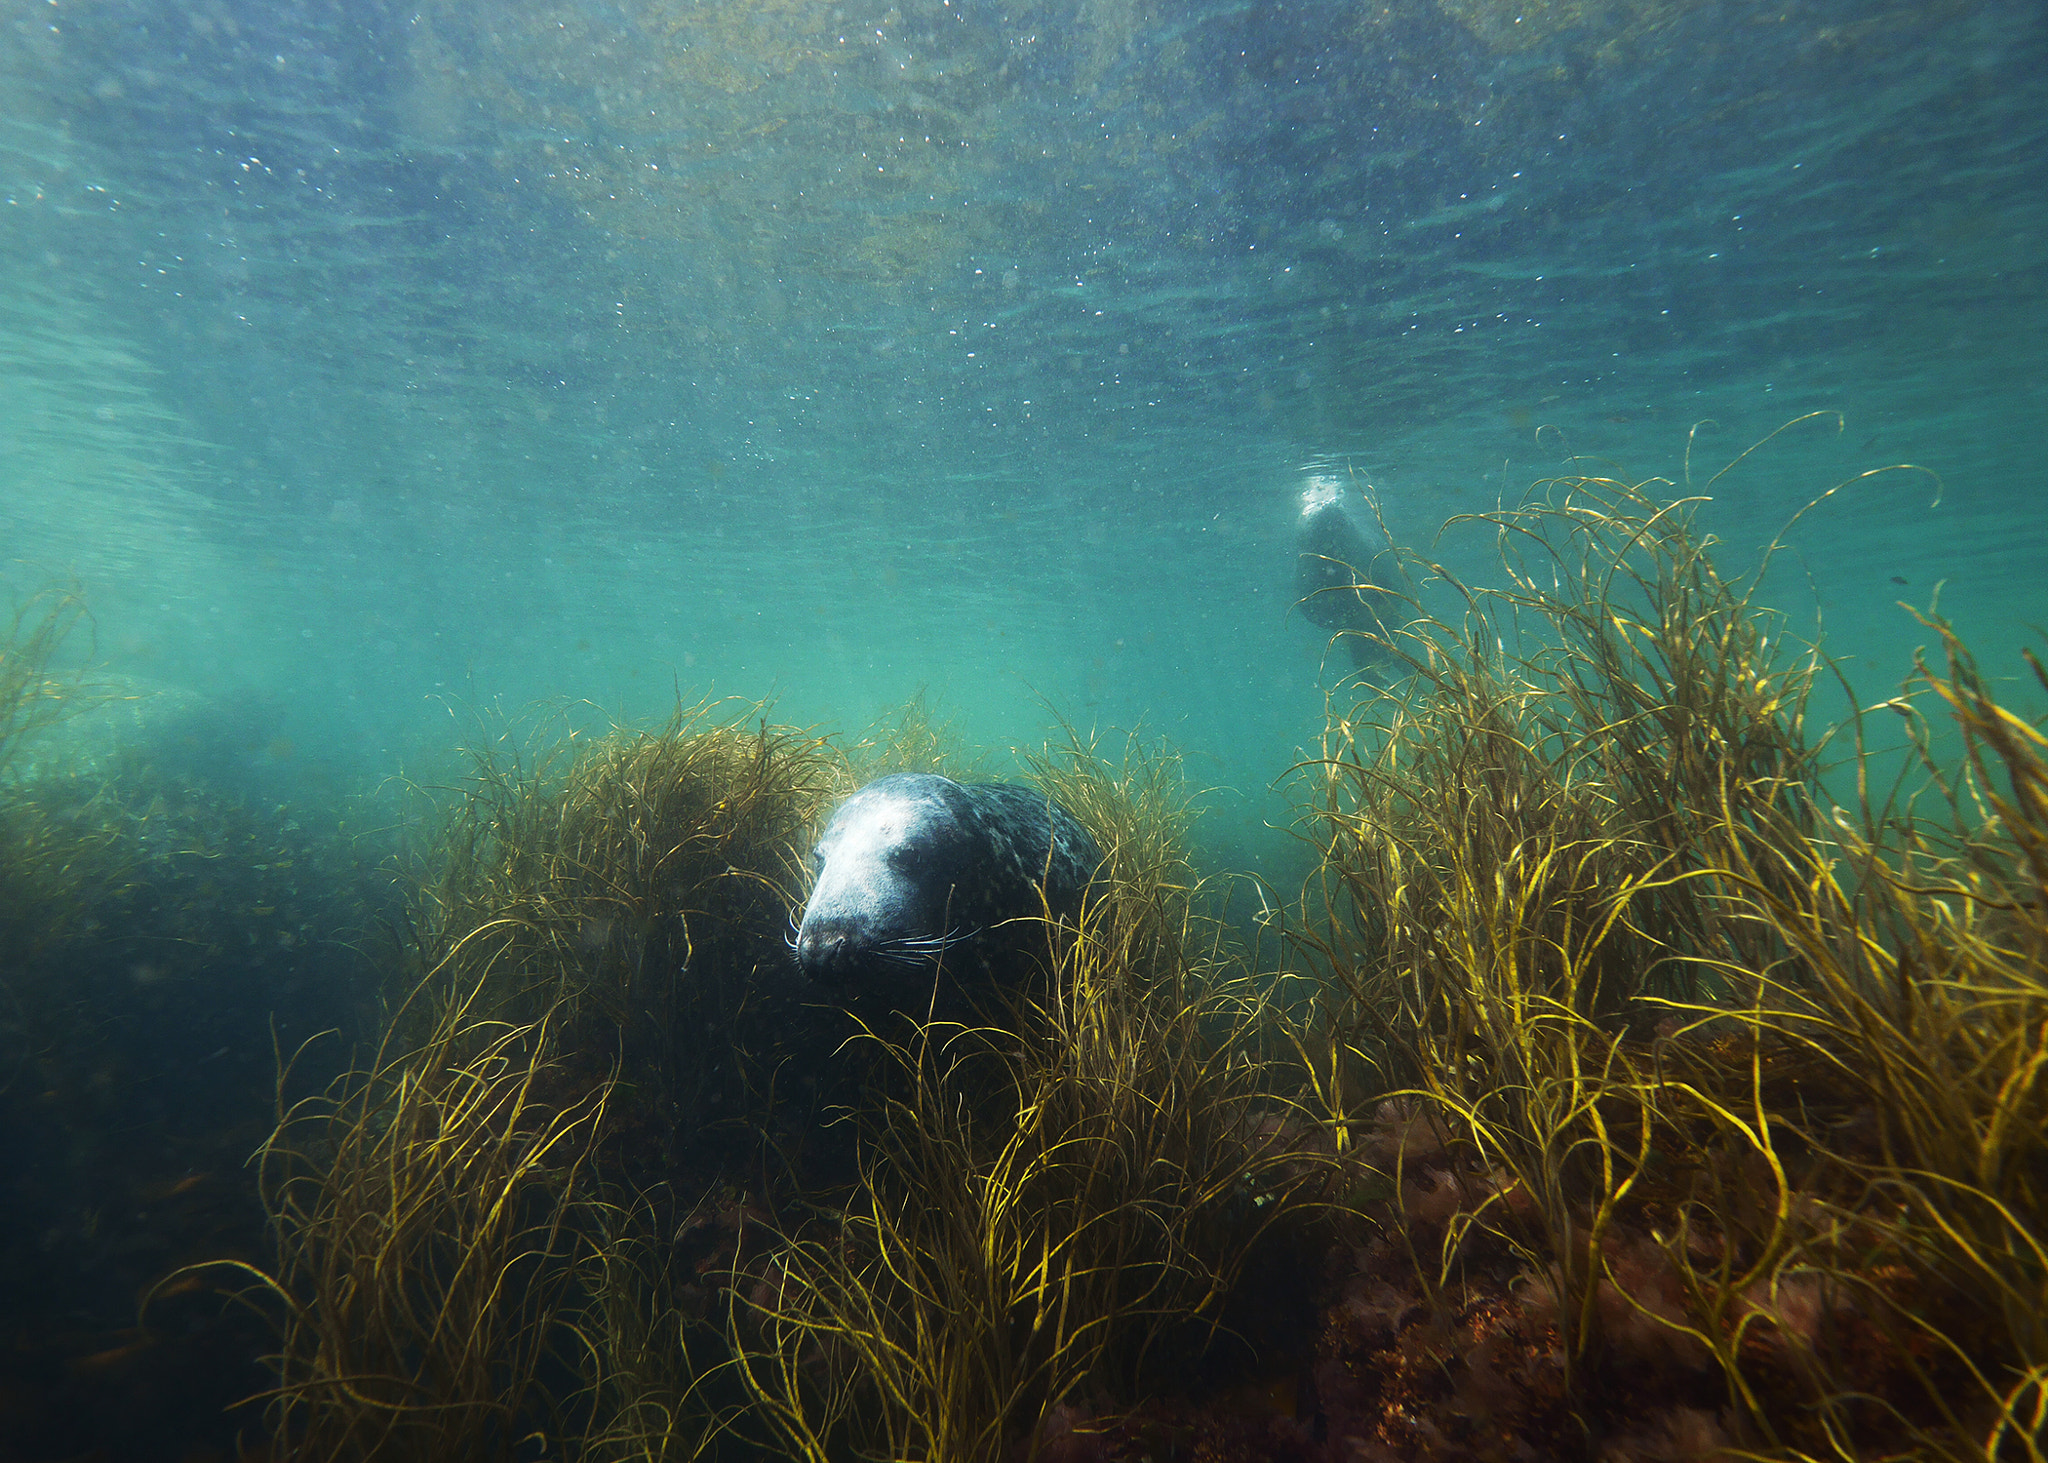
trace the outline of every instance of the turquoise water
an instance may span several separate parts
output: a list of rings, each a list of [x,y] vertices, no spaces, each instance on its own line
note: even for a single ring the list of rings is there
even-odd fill
[[[926,0],[4,0],[0,36],[0,605],[75,583],[92,616],[66,648],[119,697],[16,764],[55,829],[115,827],[127,866],[44,952],[5,943],[38,922],[0,914],[0,1459],[233,1457],[275,1340],[258,1316],[207,1291],[171,1291],[138,1326],[137,1297],[184,1262],[270,1255],[247,1157],[270,1128],[276,1060],[312,1032],[361,1019],[397,773],[433,780],[485,710],[577,701],[643,725],[702,695],[769,703],[772,718],[850,736],[921,694],[989,769],[1072,726],[1166,739],[1207,794],[1198,859],[1290,889],[1305,869],[1287,773],[1316,747],[1332,682],[1349,664],[1293,606],[1296,495],[1311,474],[1371,485],[1392,538],[1480,586],[1501,582],[1486,535],[1448,525],[1571,471],[1689,482],[1738,571],[1811,499],[1846,484],[1792,527],[1764,595],[1843,660],[1863,705],[1889,697],[1931,634],[1899,606],[1941,604],[1994,677],[2014,678],[2048,611],[2048,12],[2040,1],[1386,0],[1371,4]],[[314,1088],[348,1056],[332,1040],[298,1068]]]
[[[1486,581],[1481,540],[1438,531],[1588,454],[1630,477],[1679,476],[1690,426],[1698,479],[1803,412],[1824,410],[1717,483],[1706,516],[1738,566],[1812,495],[1873,466],[1926,466],[1847,489],[1796,528],[1777,600],[1824,627],[1874,701],[1889,693],[1927,634],[1896,606],[1934,594],[2000,674],[2047,610],[2048,16],[2035,0],[1871,6],[1397,0],[1388,6],[896,3],[156,3],[20,0],[8,8],[0,114],[0,525],[8,593],[76,575],[112,676],[197,715],[227,776],[300,798],[360,788],[453,742],[449,706],[572,697],[642,720],[700,692],[771,701],[777,718],[850,732],[923,690],[971,747],[1035,745],[1058,718],[1168,737],[1213,796],[1208,835],[1219,862],[1285,860],[1283,776],[1321,727],[1323,638],[1290,610],[1292,494],[1307,466],[1338,464],[1375,488],[1394,536]]]

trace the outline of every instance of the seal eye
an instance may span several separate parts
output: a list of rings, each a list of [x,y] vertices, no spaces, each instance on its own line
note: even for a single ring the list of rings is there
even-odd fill
[[[915,870],[924,866],[927,861],[925,850],[914,844],[902,844],[890,850],[889,859],[892,865],[905,870]]]

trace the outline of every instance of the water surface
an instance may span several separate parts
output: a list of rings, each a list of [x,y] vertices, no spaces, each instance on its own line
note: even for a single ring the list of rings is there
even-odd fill
[[[850,731],[922,690],[977,748],[1037,743],[1057,718],[1168,736],[1214,794],[1219,858],[1277,858],[1289,803],[1271,790],[1321,726],[1325,645],[1289,605],[1291,496],[1305,468],[1336,466],[1376,489],[1394,536],[1484,580],[1483,541],[1440,529],[1590,455],[1603,471],[1683,480],[1691,427],[1695,484],[1786,421],[1825,409],[1715,484],[1706,517],[1738,567],[1813,495],[1868,468],[1913,461],[1934,471],[1858,483],[1800,524],[1776,599],[1825,631],[1880,700],[1927,635],[1896,603],[1940,601],[1999,673],[2044,614],[2048,513],[2038,445],[2048,414],[2048,17],[2030,0],[1873,6],[1401,0],[1386,6],[1103,3],[688,4],[673,0],[37,4],[9,10],[0,114],[0,523],[8,591],[77,575],[109,669],[131,686],[204,702],[229,772],[288,795],[360,787],[449,745],[448,705],[581,697],[631,719],[705,693],[771,701],[777,718]]]

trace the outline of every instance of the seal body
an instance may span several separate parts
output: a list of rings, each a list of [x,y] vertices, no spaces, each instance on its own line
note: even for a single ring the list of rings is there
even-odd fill
[[[1385,659],[1388,628],[1382,613],[1390,612],[1399,573],[1392,546],[1364,498],[1334,476],[1310,475],[1303,488],[1296,532],[1297,559],[1295,593],[1302,612],[1311,623],[1341,636],[1359,669],[1365,668]]]
[[[794,943],[804,975],[844,1000],[869,999],[911,1006],[943,976],[954,985],[1017,980],[1046,949],[1045,916],[1073,918],[1102,857],[1098,846],[1074,818],[1039,792],[1001,784],[965,785],[934,774],[894,774],[865,785],[834,812],[812,854],[816,877]]]

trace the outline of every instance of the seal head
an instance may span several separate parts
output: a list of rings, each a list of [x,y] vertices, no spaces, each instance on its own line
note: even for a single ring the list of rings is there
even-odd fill
[[[798,962],[807,978],[847,1000],[874,996],[897,1004],[929,990],[941,970],[954,984],[1018,979],[1028,970],[1034,950],[1044,960],[1044,916],[1073,917],[1102,857],[1097,846],[1071,815],[1038,792],[1001,784],[965,785],[934,774],[893,774],[864,786],[834,812],[812,854],[816,878],[794,941]]]
[[[1364,498],[1336,477],[1313,473],[1303,486],[1296,529],[1297,560],[1295,593],[1303,614],[1312,624],[1341,635],[1358,668],[1364,669],[1385,657],[1388,632],[1383,613],[1391,608],[1399,572],[1391,544]]]

